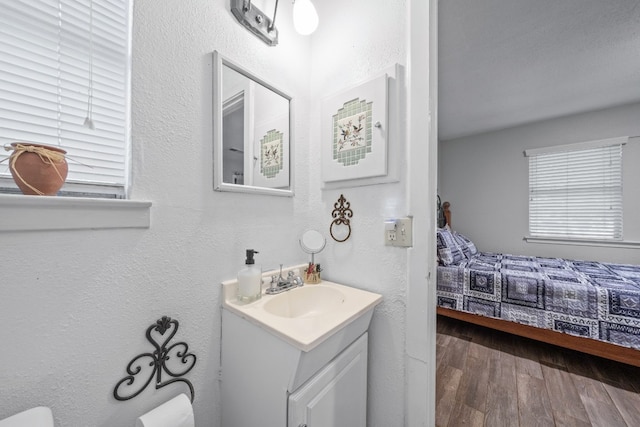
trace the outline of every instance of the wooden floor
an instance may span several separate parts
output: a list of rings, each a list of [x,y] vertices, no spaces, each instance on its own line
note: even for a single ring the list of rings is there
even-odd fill
[[[441,427],[478,426],[496,427],[533,426],[600,426],[605,427],[628,426],[640,426],[640,368],[618,363],[503,333],[438,315],[437,339],[436,424]]]

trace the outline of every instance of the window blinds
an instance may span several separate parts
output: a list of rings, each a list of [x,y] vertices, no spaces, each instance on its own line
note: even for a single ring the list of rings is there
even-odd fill
[[[525,154],[529,156],[529,232],[531,237],[540,237],[597,240],[621,240],[623,223],[622,194],[622,150],[625,139],[616,139],[575,145],[570,148],[564,146],[555,150],[531,150]]]
[[[129,0],[0,0],[2,7],[0,18],[0,136],[5,144],[17,141],[24,141],[59,146],[67,151],[69,171],[66,187],[71,183],[94,184],[125,187],[127,178],[127,158],[129,147],[130,11]],[[93,97],[92,118],[95,130],[84,125],[88,113],[90,89]],[[11,176],[7,167],[0,167],[0,175]],[[9,155],[2,150],[0,161]]]

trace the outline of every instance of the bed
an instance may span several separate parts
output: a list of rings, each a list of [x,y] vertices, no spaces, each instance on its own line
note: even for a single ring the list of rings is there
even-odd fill
[[[640,367],[640,266],[565,259],[481,252],[469,238],[446,228],[438,228],[437,314],[449,317]]]

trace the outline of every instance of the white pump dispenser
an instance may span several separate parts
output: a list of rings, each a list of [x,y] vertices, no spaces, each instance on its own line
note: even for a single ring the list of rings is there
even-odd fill
[[[261,268],[255,265],[254,254],[259,252],[252,249],[247,249],[246,252],[245,268],[239,271],[237,278],[238,280],[238,300],[244,302],[251,302],[261,298],[262,273]]]

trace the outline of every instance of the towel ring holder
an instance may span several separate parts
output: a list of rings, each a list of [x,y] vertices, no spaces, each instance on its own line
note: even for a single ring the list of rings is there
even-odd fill
[[[330,226],[330,234],[333,239],[337,242],[344,242],[348,240],[351,235],[351,229],[350,220],[353,216],[353,211],[350,207],[350,202],[346,200],[346,199],[342,193],[337,201],[338,202],[334,203],[334,208],[332,212],[332,216],[334,219]],[[339,226],[343,225],[347,226],[348,230],[346,237],[341,239],[337,238],[334,234],[334,226]]]

